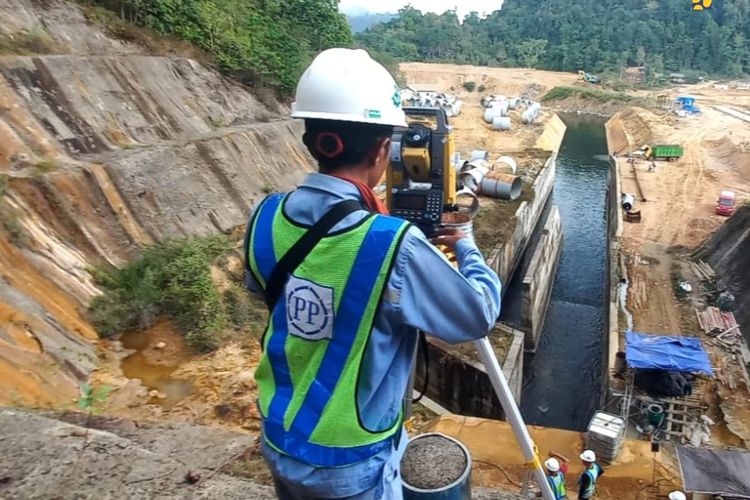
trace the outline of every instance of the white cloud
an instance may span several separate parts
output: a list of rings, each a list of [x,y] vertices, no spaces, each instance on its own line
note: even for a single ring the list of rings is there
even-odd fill
[[[346,13],[354,13],[364,11],[382,13],[389,12],[394,13],[404,6],[410,4],[414,7],[424,12],[430,11],[440,13],[450,9],[457,9],[458,13],[461,18],[472,11],[476,11],[482,14],[488,14],[500,8],[502,0],[394,0],[378,0],[376,3],[371,0],[340,0],[340,9]]]

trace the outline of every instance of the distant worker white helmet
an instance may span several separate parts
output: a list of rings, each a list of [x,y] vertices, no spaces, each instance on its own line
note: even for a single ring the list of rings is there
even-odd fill
[[[391,126],[406,126],[406,118],[402,106],[400,89],[391,74],[380,64],[371,58],[366,51],[340,48],[333,48],[320,53],[303,74],[298,84],[295,101],[292,105],[292,118],[315,119],[352,122]]]
[[[553,473],[556,473],[560,471],[560,465],[559,461],[555,458],[549,458],[549,459],[545,461],[544,465],[547,470]]]
[[[683,492],[679,491],[674,491],[668,494],[668,496],[669,500],[687,500],[686,496]]]
[[[580,456],[580,458],[583,462],[592,463],[596,462],[596,453],[591,450],[585,450]]]

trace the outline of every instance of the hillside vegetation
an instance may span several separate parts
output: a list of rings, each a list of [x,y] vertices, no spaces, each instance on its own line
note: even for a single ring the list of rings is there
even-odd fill
[[[454,10],[443,14],[423,13],[410,7],[401,10],[398,18],[374,27],[357,36],[358,42],[365,47],[408,61],[429,61],[479,65],[518,66],[567,71],[616,71],[626,66],[646,64],[651,75],[665,71],[692,70],[718,75],[737,76],[750,72],[750,0],[723,0],[715,3],[709,11],[692,12],[690,0],[581,0],[573,3],[568,0],[505,0],[502,9],[482,19],[474,12],[461,23]]]
[[[93,4],[103,6],[121,14],[127,20],[150,28],[161,34],[176,36],[194,44],[212,54],[221,69],[246,83],[274,87],[287,94],[294,90],[298,79],[304,69],[318,52],[327,48],[352,45],[352,33],[344,15],[338,12],[338,0],[89,0]]]

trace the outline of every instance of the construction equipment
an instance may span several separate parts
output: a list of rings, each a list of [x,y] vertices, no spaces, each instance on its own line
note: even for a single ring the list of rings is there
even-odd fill
[[[649,145],[643,147],[643,156],[650,161],[658,160],[675,161],[683,156],[684,152],[684,148],[679,145],[659,145],[647,146]]]
[[[392,138],[391,163],[386,173],[387,187],[387,204],[392,214],[413,223],[428,235],[433,234],[441,222],[442,213],[456,211],[457,176],[456,167],[453,163],[455,159],[455,139],[448,123],[446,112],[440,108],[404,108],[407,118],[408,128],[396,128]]]
[[[730,216],[734,214],[736,207],[736,196],[734,192],[726,190],[721,192],[715,208],[715,214],[723,216]]]
[[[578,74],[581,78],[581,79],[587,83],[594,84],[600,84],[602,80],[598,77],[592,74],[579,70]]]

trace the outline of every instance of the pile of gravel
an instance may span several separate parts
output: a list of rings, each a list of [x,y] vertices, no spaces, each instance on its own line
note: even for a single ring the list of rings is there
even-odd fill
[[[454,442],[441,436],[433,435],[411,441],[401,462],[401,473],[404,482],[416,488],[428,490],[443,488],[457,481],[464,472],[467,466],[467,458],[462,448]]]

